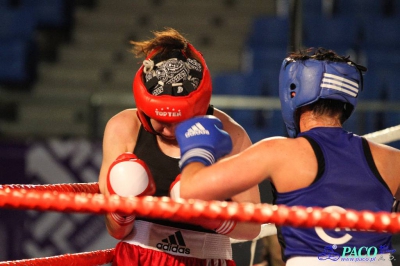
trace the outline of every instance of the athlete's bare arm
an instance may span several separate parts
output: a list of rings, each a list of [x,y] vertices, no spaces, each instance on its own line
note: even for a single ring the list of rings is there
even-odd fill
[[[400,193],[399,189],[400,183],[400,151],[389,146],[383,144],[379,144],[369,141],[369,144],[374,161],[377,168],[382,177],[386,183],[389,187],[392,193],[396,198],[396,199],[400,199]]]
[[[286,192],[305,187],[312,183],[317,173],[317,161],[314,153],[308,141],[304,138],[290,139],[280,137],[265,139],[257,143],[240,153],[231,157],[223,159],[212,166],[206,167],[199,163],[194,163],[185,167],[182,176],[182,185],[181,192],[184,197],[199,197],[200,192],[205,194],[202,196],[208,200],[214,198],[221,200],[231,197],[237,194],[244,189],[249,189],[266,179],[271,181],[279,192]],[[195,188],[189,189],[193,181],[197,183]],[[206,190],[200,189],[204,186],[209,188]],[[246,176],[246,179],[234,177]],[[212,183],[212,188],[208,185]],[[292,160],[289,158],[296,158]]]
[[[113,161],[121,154],[125,152],[133,152],[138,131],[140,124],[136,115],[136,110],[132,109],[127,109],[113,116],[108,122],[105,129],[103,140],[103,159],[99,176],[99,188],[101,193],[108,196],[109,194],[106,181],[109,168]],[[127,235],[133,229],[133,224],[125,226],[121,226],[114,221],[109,215],[106,215],[106,222],[107,228],[111,236],[115,237],[116,239],[120,239]]]
[[[226,131],[230,134],[233,144],[233,149],[231,153],[227,157],[238,154],[242,151],[251,146],[251,141],[248,135],[242,126],[241,126],[233,120],[222,111],[214,108],[214,116],[218,117],[223,124],[225,132]],[[259,234],[261,227],[257,224],[242,223],[238,223],[235,229],[229,235],[230,237],[238,239],[253,239]],[[231,199],[236,202],[247,202],[256,204],[260,203],[260,194],[258,184],[255,185],[242,192],[232,196]]]

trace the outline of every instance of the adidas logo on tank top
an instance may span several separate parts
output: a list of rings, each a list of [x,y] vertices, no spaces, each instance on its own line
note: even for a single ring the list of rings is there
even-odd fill
[[[180,254],[190,254],[190,249],[186,247],[186,245],[183,237],[181,232],[179,231],[178,231],[164,239],[161,240],[161,242],[157,243],[156,247],[160,250],[164,251],[168,251]]]

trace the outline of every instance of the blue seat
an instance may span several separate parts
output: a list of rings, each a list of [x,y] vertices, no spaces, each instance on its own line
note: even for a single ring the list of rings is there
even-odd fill
[[[367,107],[362,112],[358,107],[348,121],[345,122],[345,127],[346,129],[355,133],[361,135],[373,132],[387,127],[387,116],[386,112],[377,110],[369,109],[368,102],[373,101],[388,101],[388,94],[389,94],[387,81],[387,77],[382,76],[374,69],[368,69],[363,78],[364,85],[363,90],[359,94],[358,103],[359,107],[362,104]]]
[[[284,133],[283,121],[281,116],[280,111],[272,110],[244,109],[224,109],[232,118],[245,128],[253,142],[257,141],[269,136],[280,135],[281,137]],[[266,96],[264,80],[265,76],[265,73],[258,71],[257,72],[245,73],[240,73],[236,72],[230,73],[221,73],[213,77],[213,90],[215,95],[228,95],[257,96]],[[275,73],[274,78],[277,85],[278,75]],[[277,87],[275,91],[279,91]]]
[[[399,68],[400,66],[400,49],[396,50],[378,49],[365,49],[364,52],[367,62],[367,67],[370,69],[380,69],[384,68],[389,69]]]
[[[248,73],[234,72],[229,72],[225,73],[221,73],[214,75],[212,83],[213,85],[213,94],[220,95],[261,95],[262,87],[262,81],[257,78],[252,72]]]
[[[344,122],[343,128],[349,131],[359,135],[363,135],[369,133],[374,132],[378,130],[383,129],[382,120],[383,122],[382,117],[383,117],[382,113],[374,111],[361,111],[356,109],[356,110],[348,120]]]
[[[245,71],[250,72],[258,71],[265,68],[268,69],[274,68],[279,69],[283,59],[287,56],[289,41],[289,20],[287,17],[275,16],[261,16],[254,19],[249,35],[245,42],[245,60],[241,63]]]
[[[323,0],[302,0],[302,11],[303,17],[309,16],[322,15],[323,15],[323,3],[322,5]]]
[[[241,125],[247,132],[252,142],[256,142],[260,140],[268,137],[277,136],[286,136],[286,130],[280,110],[231,110],[234,111],[229,113],[233,119]]]
[[[256,69],[253,71],[252,76],[253,76],[260,81],[261,91],[261,96],[278,97],[279,95],[279,78],[280,66],[275,65],[267,68],[262,68]]]
[[[249,73],[244,73],[244,78],[245,86],[240,90],[238,94],[240,95],[257,96],[263,95],[264,84],[263,83],[262,77],[256,72],[251,72]]]
[[[245,89],[245,77],[243,73],[237,72],[228,72],[226,73],[219,73],[213,76],[212,82],[213,90],[213,94],[218,95],[230,95],[241,94],[239,93],[244,87]]]
[[[279,46],[275,47],[269,46],[263,47],[247,47],[247,54],[248,52],[247,60],[250,60],[246,64],[252,72],[259,71],[264,69],[271,70],[275,70],[275,69],[279,70],[284,58],[286,58],[288,54],[287,47],[285,46]]]
[[[0,0],[0,7],[1,9],[8,8],[9,8],[10,5],[8,0]]]
[[[400,88],[399,90],[400,82],[400,76],[398,70],[399,69],[392,69],[391,71],[387,71],[385,72],[387,76],[386,77],[388,89],[388,100],[394,102],[400,102]],[[399,123],[400,125],[400,120]]]
[[[344,127],[348,130],[360,135],[369,133],[389,127],[393,118],[389,112],[369,109],[368,102],[371,101],[388,101],[392,97],[391,94],[389,81],[392,80],[391,75],[388,71],[381,72],[374,68],[368,68],[368,70],[365,74],[363,79],[364,83],[364,89],[359,94],[358,103],[358,107],[348,121],[345,122]],[[359,108],[361,104],[366,105],[366,110],[361,111]]]
[[[70,26],[72,22],[73,15],[73,11],[71,1],[65,0],[21,0],[21,5],[31,9],[35,15],[38,22],[38,29],[57,28],[66,28]]]
[[[400,1],[398,0],[392,0],[394,1],[389,1],[389,2],[391,5],[386,6],[386,11],[388,12],[387,16],[391,16],[398,17],[400,16]]]
[[[324,0],[302,0],[302,11],[304,17],[309,16],[320,15],[329,17],[336,16],[363,17],[377,16],[381,16],[384,14],[385,6],[385,1],[375,0],[340,0],[326,1],[326,5],[324,5]]]
[[[8,39],[12,39],[33,40],[37,23],[35,16],[29,8],[9,8],[5,7],[5,8],[0,9],[0,39],[6,40]]]
[[[248,131],[249,135],[253,142],[260,140],[263,138],[274,136],[284,136],[286,133],[282,117],[280,110],[249,109],[245,110],[241,109],[235,109],[229,114]],[[250,84],[251,88],[259,87],[258,89],[253,91],[254,95],[273,97],[277,97],[279,93],[278,85],[279,83],[279,68],[274,68],[270,70],[264,69],[256,71],[246,76],[247,81],[246,84]]]
[[[11,7],[5,4],[4,8],[0,9],[0,83],[4,85],[11,85],[24,86],[28,85],[34,81],[36,77],[36,67],[37,63],[36,58],[35,30],[37,26],[35,16],[29,8],[21,6],[19,7]]]
[[[254,19],[253,23],[251,28],[249,37],[247,38],[246,45],[253,48],[260,47],[287,47],[289,42],[289,22],[288,18],[275,16],[262,16]]]
[[[393,9],[398,5],[397,0],[393,1],[369,0],[335,0],[334,3],[335,11],[336,15],[343,15],[355,17],[359,19],[368,19],[373,17],[382,18],[392,16],[394,11]]]
[[[374,69],[368,69],[368,71],[364,74],[363,79],[363,85],[364,83],[363,89],[364,90],[359,93],[359,100],[378,100],[380,99],[381,91],[383,90],[384,86],[384,80],[379,76],[378,72],[373,70]]]
[[[7,85],[23,85],[28,84],[33,81],[36,77],[36,62],[34,61],[35,55],[34,57],[35,51],[33,50],[34,46],[30,43],[22,40],[14,39],[16,40],[0,40],[0,83]]]
[[[389,90],[389,98],[392,99],[400,100],[400,96],[397,87],[399,86],[394,83],[398,81],[398,70],[400,67],[400,50],[396,51],[384,50],[377,50],[369,49],[371,50],[366,50],[366,54],[368,71],[365,76],[367,81],[364,86],[368,86],[375,86],[375,90],[382,90],[384,87]],[[380,97],[376,96],[375,99]]]
[[[287,136],[287,133],[285,125],[283,119],[282,115],[281,110],[272,110],[270,111],[269,112],[265,114],[266,118],[266,132],[268,137],[275,136]]]
[[[365,91],[361,93],[360,102],[370,100],[396,103],[400,102],[400,93],[398,86],[400,79],[396,69],[374,69],[374,72],[368,71],[365,77]],[[366,111],[361,121],[366,127],[368,133],[394,126],[400,124],[400,113],[396,111],[385,110],[379,111],[370,110],[372,111]],[[366,97],[364,92],[371,91],[373,92],[373,97]]]
[[[367,50],[383,51],[387,53],[391,51],[400,51],[399,42],[400,44],[400,32],[399,28],[400,22],[400,17],[392,17],[383,19],[379,18],[371,18],[363,23],[364,39],[362,47]]]
[[[360,31],[360,27],[357,21],[354,17],[346,16],[336,16],[332,17],[320,16],[308,16],[303,19],[303,42],[306,47],[322,47],[334,50],[335,51],[340,54],[346,54],[357,47]]]

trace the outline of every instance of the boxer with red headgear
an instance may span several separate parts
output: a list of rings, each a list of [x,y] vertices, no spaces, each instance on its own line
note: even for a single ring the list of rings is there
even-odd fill
[[[203,57],[192,45],[188,43],[187,48],[193,58],[187,58],[185,53],[180,50],[175,49],[163,56],[157,53],[158,49],[153,50],[148,57],[144,60],[143,64],[135,76],[133,84],[133,91],[139,118],[146,130],[152,133],[156,133],[153,128],[150,122],[150,118],[166,124],[181,122],[189,118],[200,115],[205,115],[209,106],[212,91],[211,78],[210,74]],[[165,56],[169,59],[163,60]]]
[[[136,108],[124,110],[111,118],[106,125],[103,142],[103,160],[99,177],[99,184],[101,192],[106,195],[115,194],[125,197],[151,195],[159,197],[170,195],[170,189],[174,189],[175,180],[180,174],[179,162],[181,152],[175,136],[176,125],[186,120],[197,116],[212,115],[221,120],[221,127],[231,135],[232,146],[226,149],[230,156],[240,152],[252,144],[245,130],[226,114],[210,105],[212,86],[210,73],[202,54],[177,31],[169,28],[163,31],[154,32],[155,38],[145,41],[133,42],[133,51],[136,56],[145,58],[133,80],[133,92]],[[179,222],[138,217],[125,213],[106,214],[106,224],[110,235],[122,241],[117,244],[113,265],[224,265],[233,266],[232,253],[229,237],[244,239],[253,239],[259,234],[260,226],[255,224],[237,223],[225,223],[204,221],[196,224],[191,221],[183,221]],[[260,203],[258,185],[228,199],[234,201]],[[201,131],[201,125],[192,129]]]

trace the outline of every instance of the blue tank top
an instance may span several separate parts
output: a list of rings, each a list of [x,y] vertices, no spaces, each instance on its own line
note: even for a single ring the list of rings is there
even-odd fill
[[[390,212],[394,199],[387,185],[378,172],[374,162],[367,141],[361,137],[345,131],[341,128],[331,128],[320,127],[297,135],[308,139],[316,154],[320,171],[315,181],[309,186],[305,188],[285,193],[275,192],[275,204],[281,204],[289,206],[298,206],[351,209],[358,210],[369,210],[374,212],[383,211]],[[299,228],[283,226],[278,229],[280,241],[283,249],[284,261],[293,256],[317,256],[323,252],[326,247],[335,245],[335,251],[341,255],[344,247],[375,247],[379,250],[381,244],[391,248],[391,234],[342,230],[338,231],[319,228]]]

